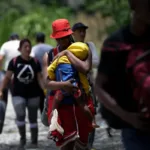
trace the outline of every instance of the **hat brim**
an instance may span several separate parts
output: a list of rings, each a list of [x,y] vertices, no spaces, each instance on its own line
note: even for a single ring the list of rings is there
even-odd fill
[[[70,35],[74,32],[70,29],[67,31],[60,31],[56,33],[52,33],[50,36],[50,38],[57,39],[62,38],[66,36]]]

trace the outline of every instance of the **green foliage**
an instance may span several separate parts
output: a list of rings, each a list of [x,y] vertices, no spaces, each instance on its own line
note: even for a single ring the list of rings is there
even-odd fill
[[[1,44],[8,39],[9,35],[13,32],[17,32],[21,37],[27,37],[31,39],[34,44],[34,42],[35,34],[38,32],[43,32],[46,34],[46,38],[47,42],[53,45],[55,42],[54,40],[49,38],[49,36],[52,32],[51,25],[54,20],[60,18],[66,18],[71,19],[69,18],[70,14],[70,9],[66,7],[62,7],[60,8],[55,5],[51,6],[47,6],[37,3],[32,3],[32,5],[30,1],[25,1],[25,3],[21,4],[19,0],[18,0],[18,4],[17,1],[10,1],[12,2],[12,6],[10,9],[7,4],[6,7],[3,7],[3,14],[1,9],[1,11],[1,12],[3,15],[0,21],[0,44]],[[1,4],[2,4],[3,1],[0,3]],[[1,7],[1,5],[0,4],[0,9]],[[8,10],[9,8],[9,11],[5,11]]]
[[[110,16],[114,19],[115,23],[116,24],[114,24],[107,29],[108,34],[109,33],[115,30],[121,26],[129,23],[130,12],[128,2],[127,0],[98,0],[100,1],[94,0],[87,0],[86,3],[86,7],[85,7],[86,12],[91,13],[95,12],[96,11],[100,11],[102,13],[103,17],[107,17]]]
[[[50,33],[52,33],[52,29],[51,25],[54,20],[60,18],[68,18],[69,9],[63,8],[49,8],[49,9],[45,7],[40,7],[31,12],[16,20],[14,25],[13,27],[13,31],[17,31],[22,37],[28,37],[33,40],[37,32],[44,32],[46,35],[46,39],[48,43],[55,44],[55,42],[54,40],[49,38]],[[55,14],[55,15],[52,14],[56,13]]]
[[[70,19],[71,23],[74,18],[72,16],[72,10],[68,7],[70,6],[64,6],[64,0],[27,0],[23,1],[19,0],[0,0],[0,45],[5,41],[7,40],[11,32],[16,32],[22,37],[29,37],[34,43],[34,39],[35,33],[41,31],[45,33],[47,37],[46,38],[47,42],[51,44],[55,44],[55,41],[49,38],[49,36],[52,32],[51,25],[52,21],[59,18],[65,18]],[[104,17],[110,16],[114,19],[115,23],[107,29],[108,34],[109,33],[115,30],[122,25],[127,24],[129,21],[129,9],[127,0],[86,0],[85,6],[82,9],[84,8],[85,13],[90,13],[94,14],[95,12],[100,11]],[[64,7],[60,6],[63,5]]]

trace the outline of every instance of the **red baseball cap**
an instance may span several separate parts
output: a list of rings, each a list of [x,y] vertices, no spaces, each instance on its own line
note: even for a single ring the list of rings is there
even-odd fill
[[[59,19],[55,20],[52,24],[53,33],[50,35],[50,37],[55,39],[62,38],[66,36],[71,35],[73,32],[71,29],[69,22],[67,19]]]

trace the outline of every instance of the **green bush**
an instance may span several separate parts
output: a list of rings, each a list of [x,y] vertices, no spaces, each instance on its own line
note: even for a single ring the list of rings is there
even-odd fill
[[[61,4],[60,1],[44,0],[28,0],[24,1],[16,0],[1,0],[0,3],[0,14],[2,14],[0,18],[0,45],[5,41],[7,40],[11,32],[16,32],[22,37],[29,37],[33,42],[34,44],[34,39],[35,33],[41,31],[45,33],[47,42],[53,45],[55,44],[55,41],[49,38],[50,33],[52,32],[51,27],[52,21],[59,18],[65,18],[70,19],[71,23],[74,18],[72,15],[73,11],[69,8],[65,6],[64,7],[60,7]],[[129,11],[128,4],[127,0],[91,0],[86,0],[85,6],[82,9],[85,13],[92,14],[98,11],[102,13],[103,17],[111,16],[114,19],[115,23],[105,30],[109,33],[115,30],[122,25],[127,24],[129,21]]]
[[[117,29],[121,26],[129,23],[130,13],[128,2],[127,0],[98,0],[100,1],[94,0],[87,0],[86,3],[85,11],[92,14],[96,11],[100,11],[102,13],[103,17],[107,17],[110,16],[114,19],[115,23],[115,24],[111,25],[113,26],[108,27],[106,31],[109,33],[112,32]]]
[[[27,1],[27,5],[22,5],[17,3],[17,8],[11,8],[5,13],[3,13],[3,17],[0,21],[0,38],[1,36],[0,44],[7,40],[11,32],[16,32],[22,37],[27,37],[31,39],[34,45],[34,41],[35,35],[37,32],[44,32],[46,35],[46,42],[47,42],[53,45],[55,44],[55,40],[49,38],[49,36],[52,32],[52,28],[51,25],[54,20],[60,18],[66,18],[70,20],[71,13],[70,9],[66,7],[62,7],[60,8],[55,5],[51,6],[47,6],[40,4],[37,3],[31,4],[30,8]]]

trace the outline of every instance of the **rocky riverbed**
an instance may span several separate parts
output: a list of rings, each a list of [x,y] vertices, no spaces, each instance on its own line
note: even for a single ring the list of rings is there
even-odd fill
[[[15,115],[13,107],[11,101],[10,94],[9,97],[9,102],[7,107],[6,118],[4,127],[3,132],[0,136],[0,150],[18,150],[19,136],[15,122]],[[101,128],[97,129],[96,132],[94,146],[95,149],[96,147],[96,150],[123,150],[121,143],[120,132],[114,130],[113,133],[113,137],[111,138],[108,137],[105,129],[105,125],[102,120],[99,114],[96,117],[97,122],[101,125]],[[40,112],[39,115],[38,121],[39,125],[39,145],[37,149],[38,150],[57,150],[57,148],[55,146],[54,142],[47,139],[47,134],[48,128],[47,128],[41,123],[40,118]],[[27,140],[27,145],[29,145],[30,139],[29,124],[28,119],[26,120],[27,126],[27,136],[28,142]],[[29,150],[34,150],[36,149],[31,149],[30,147],[26,149]]]

